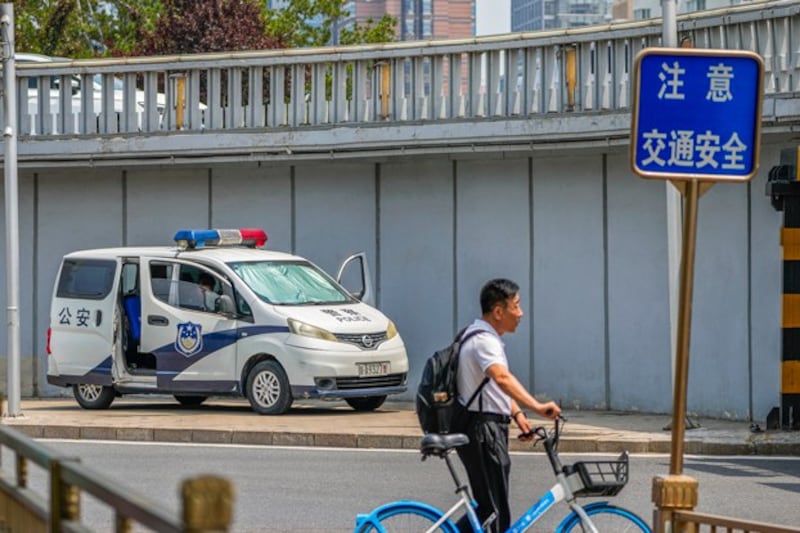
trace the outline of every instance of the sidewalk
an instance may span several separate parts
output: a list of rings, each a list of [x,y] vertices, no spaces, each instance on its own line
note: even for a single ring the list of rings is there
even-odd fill
[[[223,443],[263,445],[417,449],[421,434],[411,402],[388,402],[376,412],[358,413],[341,402],[319,402],[297,401],[288,414],[281,416],[260,416],[252,412],[247,401],[242,399],[213,398],[197,408],[182,407],[170,396],[127,396],[115,400],[110,409],[97,411],[84,410],[71,398],[21,400],[21,417],[4,417],[1,422],[36,438],[52,438],[172,442]],[[597,411],[566,411],[568,421],[561,439],[560,452],[597,452],[618,453],[626,449],[632,453],[670,453],[671,433],[662,429],[671,423],[671,416]],[[748,422],[699,418],[691,419],[702,427],[686,430],[684,451],[688,454],[723,455],[783,455],[800,456],[800,431],[770,431],[752,433]],[[531,450],[530,444],[512,439],[511,450]]]

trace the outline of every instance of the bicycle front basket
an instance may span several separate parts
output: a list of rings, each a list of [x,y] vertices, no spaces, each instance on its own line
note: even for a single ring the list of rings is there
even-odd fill
[[[614,496],[620,492],[627,482],[628,478],[628,452],[623,452],[617,460],[605,461],[585,461],[573,463],[573,471],[578,473],[583,485],[582,489],[575,491],[575,496]]]

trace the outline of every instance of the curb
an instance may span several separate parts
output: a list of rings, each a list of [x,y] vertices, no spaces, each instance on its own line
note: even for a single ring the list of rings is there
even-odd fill
[[[286,446],[417,450],[421,435],[359,434],[351,432],[333,433],[315,433],[284,431],[258,431],[207,429],[118,427],[104,426],[79,427],[64,425],[10,425],[15,429],[32,438],[80,440],[111,440],[137,442],[256,445],[261,446]],[[615,454],[624,451],[640,454],[670,454],[672,441],[666,436],[661,438],[648,436],[641,438],[615,436],[603,437],[576,437],[562,436],[559,451],[563,453],[602,453]],[[764,434],[744,442],[733,442],[721,439],[689,440],[685,442],[684,451],[690,455],[716,455],[800,456],[800,442],[783,442],[770,440],[770,435]],[[510,442],[510,451],[515,452],[542,451],[528,443],[520,442],[512,438]]]

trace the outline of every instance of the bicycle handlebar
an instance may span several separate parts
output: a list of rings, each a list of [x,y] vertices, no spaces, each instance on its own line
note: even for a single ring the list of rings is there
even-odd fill
[[[533,436],[533,446],[541,441],[543,445],[554,472],[557,474],[562,471],[563,466],[558,456],[558,446],[561,430],[564,424],[568,420],[560,413],[554,421],[553,430],[549,432],[547,427],[543,426],[538,426],[534,428],[529,432],[520,434],[518,438],[522,440]]]
[[[568,420],[560,413],[554,421],[553,431],[549,432],[545,426],[538,426],[531,429],[531,431],[519,434],[518,438],[522,440],[529,437],[534,437],[534,445],[540,441],[550,439],[557,446],[560,434],[560,431],[563,425]]]

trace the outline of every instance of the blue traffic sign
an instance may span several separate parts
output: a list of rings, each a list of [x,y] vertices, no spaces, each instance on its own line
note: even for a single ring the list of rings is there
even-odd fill
[[[647,48],[637,56],[634,71],[634,102],[631,133],[631,163],[633,171],[642,177],[666,179],[700,179],[714,181],[751,179],[757,171],[759,158],[763,67],[763,60],[755,53],[742,51],[672,48]]]

